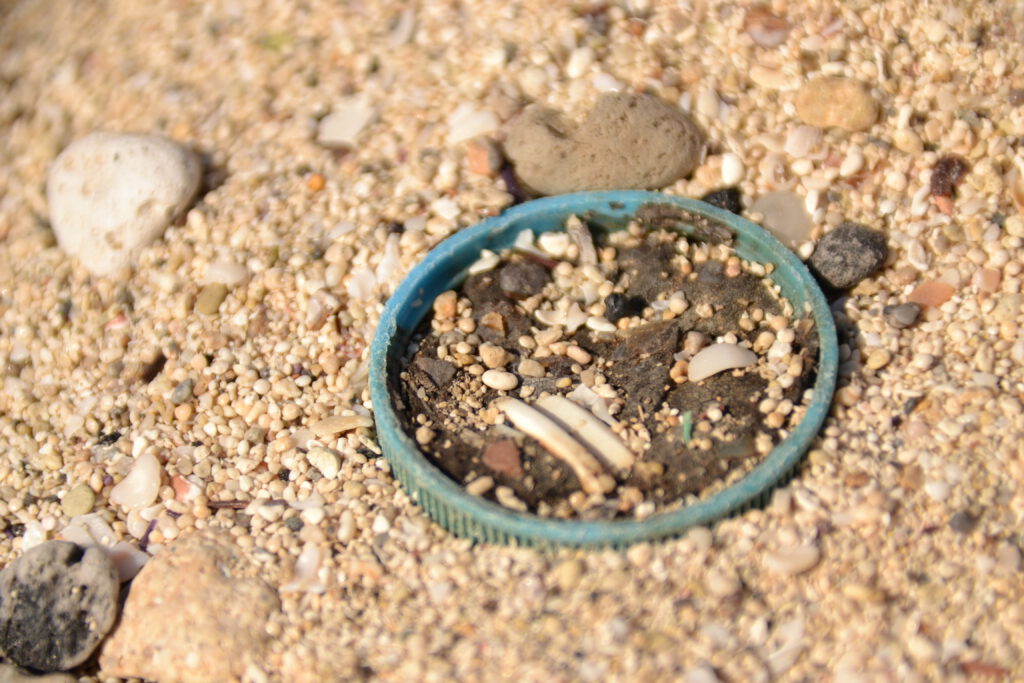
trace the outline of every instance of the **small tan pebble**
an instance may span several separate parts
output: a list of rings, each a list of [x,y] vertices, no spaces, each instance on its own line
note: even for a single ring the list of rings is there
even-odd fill
[[[582,365],[590,364],[592,358],[591,354],[584,349],[574,344],[571,344],[566,348],[565,355],[571,359]]]
[[[579,583],[584,573],[584,567],[582,562],[578,559],[573,558],[565,560],[560,563],[552,570],[551,577],[553,581],[563,593],[567,593],[574,589]]]
[[[509,372],[497,370],[487,370],[481,377],[482,382],[488,387],[501,391],[509,391],[515,389],[518,385],[518,378],[513,374]]]
[[[211,316],[216,314],[219,310],[220,306],[226,298],[228,293],[228,287],[222,283],[212,283],[203,287],[197,295],[195,309],[199,314]]]
[[[318,446],[309,450],[306,457],[308,462],[319,471],[325,477],[329,479],[333,479],[337,477],[341,467],[341,458],[339,454],[332,450]]]
[[[494,176],[500,171],[504,161],[501,151],[492,140],[485,138],[477,138],[467,142],[466,153],[467,167],[473,173],[490,177]]]
[[[973,278],[973,283],[980,291],[990,293],[997,291],[1001,281],[1001,274],[999,270],[992,268],[982,268],[977,271]]]
[[[290,422],[297,419],[302,415],[302,411],[301,407],[293,403],[286,403],[281,409],[281,418],[287,422]],[[318,434],[319,437],[324,435]]]
[[[780,549],[767,555],[765,559],[765,566],[773,572],[785,575],[796,575],[807,571],[814,567],[820,561],[820,550],[814,545],[803,545]]]
[[[725,598],[730,597],[738,593],[742,586],[736,577],[717,569],[709,569],[705,575],[704,584],[710,594],[719,598]]]
[[[307,187],[314,192],[318,192],[324,188],[326,183],[325,177],[319,173],[313,173],[307,176],[306,183]]]
[[[500,504],[505,507],[520,512],[526,512],[528,509],[526,504],[516,496],[513,490],[506,486],[498,486],[495,490],[495,496]]]
[[[878,104],[865,85],[854,79],[839,77],[818,77],[808,81],[800,89],[796,97],[796,109],[798,117],[807,124],[821,128],[839,127],[851,131],[858,131],[868,129],[878,117]]]
[[[182,404],[174,407],[174,417],[179,422],[187,422],[192,416],[193,412],[193,408],[191,404]]]
[[[885,602],[885,593],[879,589],[859,583],[850,583],[842,585],[842,592],[848,598],[857,602],[875,604],[880,604]]]
[[[555,385],[558,388],[569,388],[572,384],[572,379],[568,377],[563,377],[556,380]]]
[[[767,5],[763,4],[755,4],[750,7],[745,14],[743,26],[745,31],[757,45],[766,48],[774,48],[785,42],[792,27],[788,21],[771,13]]]
[[[415,440],[421,445],[428,445],[435,437],[435,431],[424,425],[422,425],[415,430]]]
[[[525,377],[540,378],[544,377],[546,373],[544,366],[534,359],[524,359],[519,364],[517,370],[519,374]]]
[[[914,634],[907,641],[907,651],[916,661],[927,662],[937,661],[941,653],[941,649],[928,638],[920,634]]]
[[[506,326],[504,317],[499,312],[491,311],[482,316],[480,320],[480,325],[487,328],[495,331],[504,336],[506,333]]]
[[[67,492],[61,500],[61,507],[65,515],[69,517],[86,514],[92,511],[96,498],[95,493],[89,485],[82,483],[77,485]]]
[[[891,360],[891,355],[887,350],[881,349],[874,349],[868,356],[866,363],[867,367],[872,370],[878,370],[888,365]]]
[[[933,307],[941,305],[950,299],[955,291],[952,285],[938,280],[929,280],[922,283],[915,288],[907,298],[908,302],[920,305]]]
[[[484,343],[479,348],[479,355],[484,365],[490,369],[499,369],[505,366],[509,361],[509,355],[507,351],[501,347],[490,343]]]
[[[317,421],[309,427],[318,438],[332,437],[338,434],[360,428],[369,427],[373,426],[373,421],[371,417],[363,415],[352,415],[346,416],[336,415]]]
[[[475,496],[480,496],[489,491],[494,487],[494,481],[492,477],[488,476],[481,476],[466,484],[465,489],[468,494]]]
[[[449,290],[437,296],[434,302],[433,307],[436,318],[443,320],[451,320],[455,318],[457,314],[457,306],[458,296],[455,291]]]

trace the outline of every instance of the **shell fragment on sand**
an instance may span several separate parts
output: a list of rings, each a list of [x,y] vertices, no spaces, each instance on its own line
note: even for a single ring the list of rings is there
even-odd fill
[[[697,353],[689,363],[688,375],[689,381],[696,382],[726,370],[746,367],[757,363],[757,355],[748,349],[735,344],[719,343],[706,347]]]

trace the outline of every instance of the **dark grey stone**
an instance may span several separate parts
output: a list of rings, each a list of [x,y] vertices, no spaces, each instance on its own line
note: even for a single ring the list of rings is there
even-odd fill
[[[0,650],[6,658],[20,666],[43,672],[67,670],[82,663],[90,656],[112,627],[117,616],[119,583],[115,567],[104,551],[97,547],[82,547],[66,541],[51,541],[33,548],[0,572]]]
[[[957,512],[950,518],[949,523],[950,528],[955,532],[964,534],[969,533],[975,529],[979,521],[977,516],[967,510],[962,510]]]
[[[849,289],[875,272],[886,260],[888,253],[884,234],[860,224],[847,222],[825,235],[819,242],[809,262],[812,270],[827,284],[836,289]]]
[[[884,306],[883,313],[883,319],[892,327],[898,329],[904,329],[913,325],[918,319],[921,309],[920,305],[913,303],[903,303],[903,304]]]
[[[501,268],[498,275],[498,283],[501,290],[509,297],[515,299],[524,299],[539,293],[550,280],[550,273],[544,266],[535,262],[526,260],[515,263],[511,263]]]

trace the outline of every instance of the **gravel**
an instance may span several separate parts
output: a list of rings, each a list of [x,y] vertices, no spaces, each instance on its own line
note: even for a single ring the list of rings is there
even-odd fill
[[[61,506],[71,488],[88,483],[109,540],[159,559],[194,534],[219,529],[244,562],[196,612],[205,619],[244,601],[243,618],[260,602],[222,599],[256,577],[280,600],[252,633],[264,652],[243,675],[253,680],[549,680],[560,677],[599,680],[945,680],[1019,677],[1024,649],[1019,521],[1024,513],[1024,468],[1017,448],[1024,430],[1021,178],[1014,159],[1024,130],[1017,93],[1024,48],[1011,28],[1024,20],[1013,2],[769,3],[751,18],[733,3],[640,2],[583,4],[525,1],[517,13],[498,3],[266,3],[189,7],[127,1],[102,5],[76,1],[7,3],[0,27],[4,96],[0,100],[0,521],[0,564],[8,566],[34,543],[60,538],[72,522]],[[552,552],[469,544],[440,530],[402,490],[365,427],[317,439],[308,425],[366,407],[367,347],[385,298],[433,244],[513,202],[503,178],[469,170],[467,141],[449,142],[449,122],[460,104],[495,115],[504,130],[528,101],[554,108],[568,121],[584,121],[602,90],[650,93],[695,118],[708,144],[689,175],[666,181],[665,191],[699,198],[722,187],[723,155],[736,154],[744,172],[737,186],[746,202],[785,192],[802,247],[851,220],[884,232],[892,255],[879,270],[832,302],[840,337],[840,387],[830,415],[798,475],[766,504],[673,541],[632,551]],[[205,155],[205,194],[133,256],[130,278],[99,277],[65,252],[45,223],[58,227],[43,188],[58,153],[95,130],[164,136]],[[845,130],[840,100],[822,102],[822,120],[803,121],[796,96],[820,78],[854,78],[868,129]],[[162,471],[153,504],[135,510],[110,503],[111,490],[130,472],[140,438],[153,448]],[[189,662],[191,629],[151,620],[152,640],[136,631],[121,639],[171,652],[148,676],[162,680]],[[343,149],[317,144],[319,123],[351,97],[377,111]],[[247,274],[209,316],[195,313],[195,296],[218,261],[244,265]],[[805,545],[818,548],[818,562],[799,575],[765,568],[765,558]],[[931,194],[936,162],[953,154],[968,163],[949,197]],[[341,302],[317,330],[305,326],[307,300],[323,289]],[[342,455],[337,478],[323,477],[305,458],[311,444]],[[195,574],[168,572],[153,593],[170,599],[194,584]],[[301,590],[281,593],[301,555],[317,565]],[[574,558],[584,569],[565,592],[552,579],[553,568]],[[922,308],[901,328],[883,310],[916,300]],[[122,673],[104,659],[73,675],[108,680]],[[981,512],[971,533],[956,532],[948,523],[959,511]],[[272,522],[246,508],[257,498],[274,502],[283,515]],[[193,399],[176,407],[168,400],[175,386],[192,377]],[[158,352],[167,360],[147,384],[137,378]],[[879,372],[865,365],[875,349],[891,355]],[[718,598],[732,578],[743,588]],[[390,528],[373,532],[379,514]],[[392,220],[408,228],[389,235]]]

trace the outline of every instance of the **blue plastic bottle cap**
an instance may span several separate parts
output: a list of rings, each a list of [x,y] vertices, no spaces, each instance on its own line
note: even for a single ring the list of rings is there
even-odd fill
[[[704,525],[764,503],[775,487],[789,480],[827,416],[836,384],[838,352],[834,322],[821,290],[803,263],[764,229],[740,217],[697,200],[641,191],[606,191],[555,196],[525,203],[458,233],[441,243],[406,277],[386,305],[371,347],[370,388],[380,446],[398,480],[435,521],[457,535],[491,543],[515,543],[534,546],[620,546],[681,535],[689,526]],[[663,227],[704,238],[731,237],[739,257],[775,266],[771,276],[796,311],[809,311],[815,323],[819,344],[819,357],[812,401],[798,426],[741,480],[703,501],[636,520],[587,521],[554,519],[512,511],[488,500],[470,495],[422,454],[414,440],[403,431],[388,389],[388,377],[398,378],[401,358],[414,331],[432,308],[432,302],[439,293],[459,287],[484,248],[497,252],[512,245],[517,234],[528,228],[536,234],[562,230],[569,215],[584,217],[589,225],[608,230],[622,229],[639,214]]]

